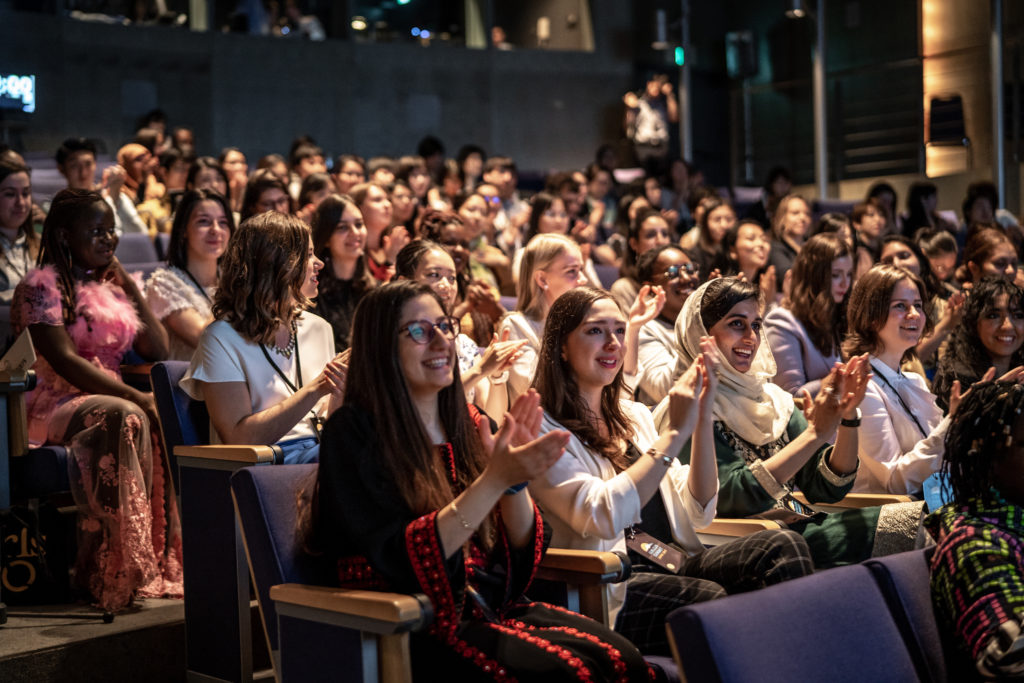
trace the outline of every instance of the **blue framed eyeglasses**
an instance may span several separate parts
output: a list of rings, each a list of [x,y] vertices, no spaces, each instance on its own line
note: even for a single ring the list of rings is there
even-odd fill
[[[426,320],[416,320],[403,325],[399,330],[406,332],[416,344],[429,344],[438,333],[452,341],[459,333],[459,321],[452,317],[444,317],[433,323]]]

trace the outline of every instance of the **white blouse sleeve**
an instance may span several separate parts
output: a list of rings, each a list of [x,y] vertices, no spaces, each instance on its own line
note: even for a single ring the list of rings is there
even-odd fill
[[[940,467],[944,451],[944,438],[950,422],[948,417],[943,418],[927,437],[921,438],[908,452],[903,452],[894,428],[893,419],[882,397],[882,390],[873,379],[869,384],[860,407],[862,418],[859,434],[859,457],[862,469],[888,493],[901,494],[917,494],[922,491],[923,482]]]
[[[676,358],[672,353],[658,337],[642,328],[639,335],[638,362],[639,387],[652,399],[656,402],[660,401],[667,395],[673,384],[676,364]]]
[[[197,382],[219,383],[228,382],[247,382],[248,379],[243,368],[240,350],[233,347],[232,340],[242,341],[238,334],[229,328],[229,324],[222,321],[216,321],[207,327],[202,333],[188,371],[180,383],[181,388],[193,398],[204,401],[201,386]]]
[[[145,286],[145,294],[150,307],[157,318],[162,320],[172,313],[182,310],[195,308],[195,304],[188,295],[189,286],[171,271],[165,268],[158,268],[151,276]]]

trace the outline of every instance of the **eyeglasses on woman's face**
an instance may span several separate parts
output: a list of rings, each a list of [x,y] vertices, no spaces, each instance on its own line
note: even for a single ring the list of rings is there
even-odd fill
[[[417,344],[429,344],[439,332],[447,340],[453,340],[459,333],[460,328],[459,321],[453,317],[444,317],[435,322],[431,322],[427,320],[415,320],[400,326],[399,331],[408,333],[409,337]]]
[[[682,274],[691,275],[696,272],[697,268],[692,262],[688,262],[681,264],[674,264],[668,267],[664,272],[666,279],[670,281],[677,278]]]

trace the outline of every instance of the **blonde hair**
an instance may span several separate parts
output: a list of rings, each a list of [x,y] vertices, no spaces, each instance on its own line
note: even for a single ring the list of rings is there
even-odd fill
[[[581,255],[578,245],[570,238],[564,235],[553,233],[547,233],[534,236],[525,247],[520,264],[517,292],[517,302],[516,309],[529,318],[539,320],[543,317],[545,306],[543,292],[533,278],[534,271],[547,269],[559,256],[571,250]]]
[[[784,223],[789,204],[794,201],[799,201],[803,203],[811,215],[811,206],[809,201],[802,196],[797,194],[789,194],[782,198],[779,202],[773,214],[771,228],[771,233],[774,238],[778,240],[782,239],[784,231]],[[809,226],[808,232],[811,230]]]

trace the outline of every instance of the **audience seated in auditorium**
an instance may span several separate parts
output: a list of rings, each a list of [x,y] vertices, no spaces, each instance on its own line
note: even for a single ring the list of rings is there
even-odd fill
[[[620,675],[634,681],[648,678],[647,667],[638,651],[622,635],[565,610],[521,599],[545,550],[545,523],[524,485],[542,474],[560,456],[569,434],[555,430],[537,438],[541,416],[536,393],[526,394],[513,404],[498,435],[491,436],[487,419],[475,423],[467,407],[455,365],[456,320],[448,316],[439,297],[425,285],[399,281],[368,293],[354,320],[350,380],[343,407],[328,421],[324,437],[325,452],[312,505],[316,540],[329,557],[337,558],[340,585],[356,588],[379,587],[427,594],[435,613],[431,628],[412,635],[413,670],[418,680],[479,680],[505,677],[609,680]]]
[[[637,275],[637,261],[643,254],[652,249],[670,244],[671,240],[671,229],[668,223],[657,209],[646,209],[638,212],[635,219],[631,221],[626,243],[626,249],[620,270],[621,277],[612,284],[609,290],[624,310],[629,310],[635,301],[641,285]]]
[[[775,268],[775,274],[778,282],[782,283],[809,234],[811,225],[811,209],[808,201],[798,195],[788,195],[781,199],[773,216],[771,232],[772,246],[769,261]]]
[[[1017,680],[1024,675],[1024,662],[1019,655],[1024,646],[1024,519],[1024,454],[1019,445],[1024,434],[1024,388],[1018,383],[988,382],[973,386],[950,425],[943,468],[953,500],[930,516],[925,522],[938,543],[931,560],[932,598],[950,666],[949,680]]]
[[[776,278],[774,266],[768,264],[772,248],[768,233],[756,222],[750,219],[744,219],[725,234],[722,243],[722,251],[725,257],[724,268],[718,274],[741,277],[759,288],[762,314],[777,305],[780,281]]]
[[[922,337],[931,333],[933,326],[925,285],[918,276],[903,268],[880,263],[855,282],[846,312],[848,335],[843,344],[844,357],[869,353],[872,374],[862,406],[862,424],[860,440],[861,467],[854,489],[863,492],[921,495],[923,482],[941,465],[942,444],[948,425],[922,374],[904,370],[901,366],[912,357]],[[959,390],[950,395],[950,412],[954,414],[959,401]]]
[[[307,311],[317,294],[318,276],[323,264],[315,255],[309,230],[298,218],[276,212],[265,212],[243,222],[232,237],[221,264],[221,272],[212,310],[216,319],[204,331],[181,386],[189,395],[206,403],[217,442],[229,444],[279,444],[283,449],[285,463],[316,462],[319,449],[319,422],[341,403],[344,386],[345,367],[334,355],[334,339],[329,323]]]
[[[638,341],[637,395],[640,401],[652,408],[666,396],[676,378],[677,360],[672,339],[675,322],[686,299],[700,283],[696,267],[684,250],[675,245],[665,245],[646,252],[639,260],[637,268],[638,277],[643,284],[652,288],[659,288],[664,292],[665,302],[656,318],[644,324],[639,332]]]
[[[994,370],[993,376],[1007,379],[1008,373],[1024,364],[1024,291],[1015,284],[1002,278],[987,276],[971,289],[960,321],[952,333],[945,353],[940,362],[932,386],[938,405],[946,411],[949,407],[949,400],[954,381],[959,381],[961,387],[969,387]]]
[[[762,532],[706,550],[694,532],[714,519],[718,493],[711,420],[717,382],[714,369],[719,360],[711,339],[703,340],[700,356],[668,392],[666,425],[659,436],[648,408],[623,397],[627,319],[617,302],[605,291],[582,287],[563,294],[553,305],[545,329],[534,387],[546,412],[542,432],[572,433],[564,455],[529,486],[551,525],[553,546],[623,552],[633,548],[633,571],[627,583],[611,586],[610,610],[615,628],[647,654],[669,654],[663,620],[673,608],[810,574],[813,568],[807,544],[795,533],[782,530]],[[683,551],[675,558],[667,556],[656,562],[636,548],[644,537],[636,534],[649,534],[651,543],[674,544]],[[693,458],[689,466],[676,462],[675,454],[693,436]]]
[[[167,267],[156,269],[146,283],[145,294],[154,315],[162,322],[169,339],[168,359],[187,361],[191,359],[203,330],[213,320],[212,303],[217,284],[220,258],[226,251],[229,239],[234,229],[234,221],[227,201],[223,196],[207,190],[188,191],[183,197],[175,215],[168,244]]]
[[[685,368],[700,354],[700,341],[710,333],[722,358],[717,368],[719,385],[713,409],[714,437],[719,483],[718,514],[729,517],[764,517],[778,520],[807,539],[816,568],[824,568],[857,562],[875,556],[911,549],[917,544],[922,503],[914,503],[847,509],[829,514],[815,510],[813,502],[832,503],[841,500],[852,488],[858,473],[858,442],[862,437],[857,409],[864,395],[870,371],[866,355],[853,358],[847,363],[834,366],[815,399],[805,406],[807,413],[796,407],[792,395],[770,381],[777,371],[768,344],[762,342],[757,287],[736,278],[718,278],[702,286],[688,298],[675,326],[677,351]],[[665,401],[654,411],[658,424],[664,424]],[[807,497],[810,507],[793,497],[796,487]],[[688,463],[692,445],[687,443],[679,457]]]
[[[354,186],[349,194],[360,210],[367,232],[366,246],[367,264],[372,276],[379,282],[388,282],[394,274],[393,265],[397,254],[411,237],[403,226],[392,227],[393,207],[384,186],[372,181]]]
[[[30,169],[24,163],[8,158],[0,159],[0,253],[3,257],[0,267],[0,302],[9,303],[14,293],[14,289],[34,264],[39,250],[39,239],[33,226],[33,207]]]
[[[725,259],[722,249],[722,243],[726,234],[736,226],[737,220],[735,211],[727,199],[715,196],[702,201],[696,226],[682,236],[679,243],[684,249],[688,249],[698,266],[701,279],[707,280],[714,269],[724,267]]]
[[[586,280],[583,271],[583,259],[578,245],[570,238],[558,233],[537,235],[525,246],[519,270],[517,309],[503,317],[496,332],[504,339],[506,329],[510,340],[526,339],[527,343],[511,370],[508,382],[509,394],[513,399],[526,392],[532,382],[536,368],[545,323],[552,304],[566,291],[585,284]]]
[[[770,311],[764,318],[764,332],[778,368],[772,382],[796,396],[805,390],[811,397],[816,396],[823,380],[840,358],[840,347],[846,331],[846,311],[849,291],[852,287],[853,262],[851,248],[835,233],[823,233],[812,237],[802,248],[792,267],[789,293],[779,306]]]
[[[38,269],[30,270],[15,291],[11,314],[16,332],[28,328],[38,356],[34,366],[38,386],[26,396],[29,437],[31,444],[54,443],[66,446],[71,490],[78,508],[78,552],[73,576],[76,586],[101,608],[117,612],[130,606],[135,597],[182,596],[182,578],[180,526],[170,468],[160,443],[157,414],[153,397],[121,382],[120,365],[125,352],[132,348],[147,361],[165,358],[168,344],[164,328],[150,309],[138,286],[116,259],[117,238],[112,210],[99,193],[88,190],[63,190],[56,195],[44,225]]]
[[[335,351],[339,353],[349,348],[351,322],[359,300],[378,283],[368,272],[366,248],[367,231],[360,211],[350,197],[333,193],[321,202],[312,215],[311,228],[315,253],[325,264],[318,276],[318,290],[314,312],[331,324]]]

